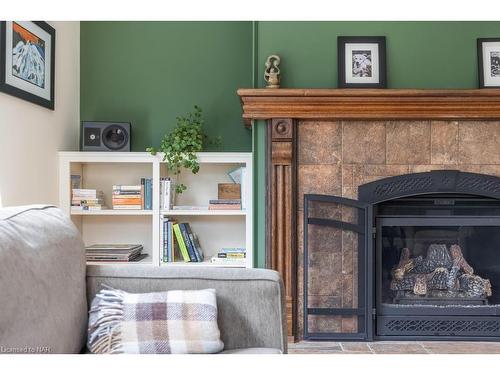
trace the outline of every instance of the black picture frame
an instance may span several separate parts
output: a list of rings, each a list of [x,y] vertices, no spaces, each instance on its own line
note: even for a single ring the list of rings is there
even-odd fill
[[[36,104],[54,110],[55,106],[55,59],[56,37],[55,29],[45,22],[41,21],[29,21],[49,34],[50,38],[50,81],[50,86],[49,90],[50,94],[50,100],[19,88],[6,82],[6,69],[7,45],[6,41],[7,29],[7,21],[0,21],[0,91],[19,98]]]
[[[385,36],[338,36],[337,42],[338,54],[338,88],[387,88],[387,83],[386,51],[386,40]],[[355,82],[357,83],[348,82],[346,75],[346,44],[367,44],[365,43],[377,44],[378,52],[378,82]]]
[[[478,38],[477,41],[478,70],[479,84],[479,88],[500,88],[500,84],[493,84],[493,85],[485,83],[485,75],[484,77],[485,65],[484,67],[485,62],[483,58],[483,44],[489,42],[498,43],[499,45],[498,50],[500,54],[500,37],[496,38]]]

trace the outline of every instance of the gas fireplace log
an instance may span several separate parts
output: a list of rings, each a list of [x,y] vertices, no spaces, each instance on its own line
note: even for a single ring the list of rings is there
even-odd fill
[[[425,274],[417,274],[415,278],[415,281],[413,289],[414,294],[419,295],[426,295],[427,293],[427,279]]]
[[[491,284],[489,280],[483,279],[479,276],[475,275],[464,274],[459,277],[460,289],[465,291],[466,295],[470,297],[478,297],[487,296],[487,297],[491,296]]]
[[[413,271],[417,273],[430,273],[438,268],[442,267],[448,269],[452,267],[453,263],[452,259],[446,245],[442,244],[431,244],[428,249],[426,259],[420,257],[416,258],[415,265]]]
[[[405,274],[411,270],[412,270],[414,266],[414,262],[413,261],[410,257],[411,256],[410,251],[411,250],[407,248],[403,248],[401,252],[400,260],[393,272],[393,278],[397,279],[398,280],[402,280]]]
[[[411,258],[411,251],[407,248],[402,249],[400,260],[397,266],[393,269],[390,287],[391,290],[417,296],[424,296],[429,294],[444,293],[450,298],[457,297],[467,297],[471,298],[484,297],[488,297],[492,294],[490,281],[473,274],[474,270],[465,259],[459,245],[452,245],[448,251],[447,245],[433,244],[429,246],[426,258],[419,256],[415,258]]]
[[[452,245],[450,248],[450,253],[453,260],[453,264],[459,267],[459,269],[463,271],[464,273],[472,275],[474,272],[473,268],[468,264],[464,257],[461,249],[459,245]]]

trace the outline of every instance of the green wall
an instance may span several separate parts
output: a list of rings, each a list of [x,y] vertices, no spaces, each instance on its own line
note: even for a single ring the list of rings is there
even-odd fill
[[[337,36],[386,36],[388,88],[478,88],[476,39],[480,37],[500,37],[500,22],[258,22],[258,44],[259,78],[263,75],[263,63],[269,54],[276,53],[282,57],[282,86],[298,88],[337,88]],[[263,86],[262,79],[258,83]]]
[[[241,107],[235,92],[239,87],[263,87],[264,61],[269,54],[278,53],[281,57],[282,86],[300,88],[333,88],[337,86],[337,35],[351,36],[386,35],[387,48],[388,88],[477,88],[476,38],[500,36],[500,22],[220,22],[81,22],[81,120],[129,120],[133,122],[133,151],[142,151],[147,145],[157,145],[162,137],[175,123],[175,117],[189,111],[195,103],[201,105],[205,113],[207,133],[211,136],[222,135],[224,151],[253,151],[255,166],[255,243],[257,251],[256,266],[264,266],[265,214],[265,160],[264,156],[265,124],[262,120],[255,123],[253,135],[245,129],[241,120]]]
[[[252,22],[81,22],[81,120],[120,120],[132,122],[132,151],[144,151],[147,146],[158,146],[162,137],[175,125],[175,118],[192,110],[195,104],[200,105],[204,112],[206,133],[212,137],[221,136],[223,151],[251,151],[251,132],[244,127],[241,118],[241,107],[235,90],[240,87],[250,87],[252,83]]]
[[[337,88],[337,36],[386,36],[388,84],[389,88],[478,88],[476,39],[480,37],[500,37],[500,22],[258,22],[256,45],[258,68],[258,87],[263,87],[264,61],[269,54],[277,54],[281,56],[282,87],[291,88]],[[258,147],[254,150],[255,170],[255,243],[258,250],[258,266],[264,266],[265,226],[265,171],[264,148]],[[265,143],[265,122],[259,121],[254,126],[254,142]]]

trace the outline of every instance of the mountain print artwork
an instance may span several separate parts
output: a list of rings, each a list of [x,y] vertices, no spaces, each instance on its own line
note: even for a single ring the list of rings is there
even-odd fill
[[[45,42],[41,39],[15,22],[12,22],[13,31],[12,35],[13,41],[12,46],[12,75],[42,88],[45,88]]]

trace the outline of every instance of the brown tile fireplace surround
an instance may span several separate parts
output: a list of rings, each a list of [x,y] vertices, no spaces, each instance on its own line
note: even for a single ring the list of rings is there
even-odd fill
[[[360,90],[240,89],[238,93],[242,102],[244,118],[250,127],[253,120],[267,120],[267,193],[266,248],[267,266],[278,270],[284,278],[288,308],[289,335],[298,340],[304,336],[303,315],[303,210],[304,194],[320,194],[358,199],[358,186],[384,178],[434,170],[456,170],[500,177],[500,90]],[[341,238],[334,246],[327,241],[318,248],[325,247],[319,262],[310,261],[308,299],[313,304],[318,302],[328,307],[355,308],[359,284],[357,257],[345,238]],[[356,316],[313,316],[308,319],[309,328],[320,331],[324,329],[344,333],[356,332],[359,328]]]

